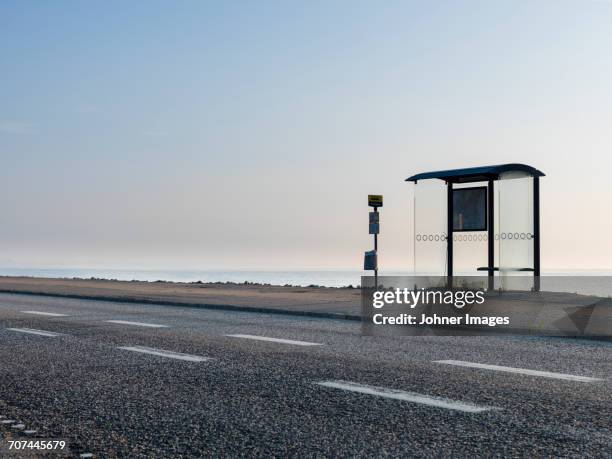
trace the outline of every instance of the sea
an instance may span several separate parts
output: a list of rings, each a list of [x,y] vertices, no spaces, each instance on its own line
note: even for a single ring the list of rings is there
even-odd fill
[[[370,275],[370,272],[354,270],[317,270],[283,271],[231,270],[222,271],[212,270],[145,270],[81,268],[76,269],[62,268],[52,269],[0,268],[0,276],[14,276],[56,278],[79,278],[88,279],[92,278],[122,280],[128,281],[135,280],[141,281],[200,282],[207,283],[212,282],[251,283],[277,285],[307,286],[342,287],[351,286],[355,287],[361,284],[361,276]],[[387,271],[378,274],[393,276],[412,275],[412,271]]]

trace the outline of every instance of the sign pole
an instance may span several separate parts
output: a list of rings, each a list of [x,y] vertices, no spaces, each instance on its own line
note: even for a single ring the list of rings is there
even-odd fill
[[[374,271],[375,283],[375,289],[379,288],[378,287],[378,264],[376,264],[376,267]],[[377,231],[374,235],[374,250],[377,255],[378,245],[378,233]],[[374,207],[374,211],[377,215],[378,213],[378,207]]]
[[[378,208],[383,206],[383,195],[368,195],[368,206],[373,208],[373,211],[369,213],[369,234],[374,235],[374,250],[365,253],[364,266],[364,270],[373,270],[374,274],[375,288],[378,288],[378,259],[377,255],[378,245],[379,221],[379,215]]]

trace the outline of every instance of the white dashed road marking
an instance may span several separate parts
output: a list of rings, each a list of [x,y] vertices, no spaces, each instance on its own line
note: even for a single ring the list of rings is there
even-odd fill
[[[40,330],[25,328],[7,328],[7,330],[24,333],[42,336],[51,337],[56,337],[63,336],[63,334],[48,331]]]
[[[434,397],[421,394],[380,387],[362,385],[357,383],[345,381],[325,381],[316,383],[317,384],[326,387],[359,393],[415,403],[441,408],[471,413],[478,413],[490,410],[495,410],[499,408],[481,406],[452,400],[440,397]]]
[[[68,316],[66,314],[56,313],[47,312],[37,311],[21,311],[22,313],[38,315],[54,317],[64,317]]]
[[[211,360],[211,358],[199,356],[180,353],[158,349],[150,348],[148,347],[137,346],[133,347],[119,347],[119,349],[148,354],[158,356],[180,360],[194,362],[202,362],[206,361]]]
[[[229,334],[224,336],[230,337],[248,339],[263,341],[294,345],[307,346],[318,346],[323,344],[317,343],[293,340],[274,338],[269,337],[252,335],[244,334]]]
[[[129,321],[119,320],[107,320],[106,322],[110,323],[126,325],[137,326],[155,328],[166,328],[169,326],[165,325],[157,324],[145,323]]]
[[[573,381],[586,382],[593,382],[600,381],[603,379],[597,378],[589,377],[558,373],[510,367],[477,363],[453,360],[440,360],[433,362],[437,363],[453,365],[465,367],[490,370],[534,376]]]

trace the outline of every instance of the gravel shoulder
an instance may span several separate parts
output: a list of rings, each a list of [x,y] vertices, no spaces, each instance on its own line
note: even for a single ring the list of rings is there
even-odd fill
[[[154,282],[103,280],[30,278],[26,277],[0,277],[0,293],[25,293],[65,297],[156,304],[200,306],[211,308],[242,310],[250,310],[258,312],[276,312],[317,316],[322,317],[359,319],[361,302],[360,290],[352,288],[302,287],[241,284]]]

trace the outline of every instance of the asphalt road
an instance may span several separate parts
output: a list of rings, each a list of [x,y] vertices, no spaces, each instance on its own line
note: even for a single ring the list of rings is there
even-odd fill
[[[612,457],[612,343],[553,338],[505,337],[362,337],[357,322],[273,315],[16,295],[0,295],[0,443],[0,457],[8,457],[7,440],[63,439],[68,442],[71,457],[89,453],[96,457],[193,457],[284,456],[303,457],[325,456],[504,457]],[[9,453],[25,457],[31,452]]]

